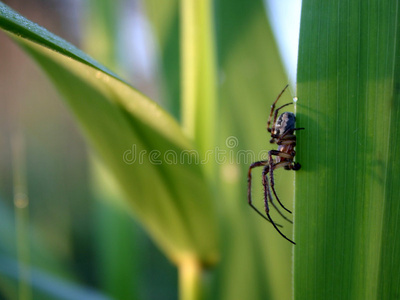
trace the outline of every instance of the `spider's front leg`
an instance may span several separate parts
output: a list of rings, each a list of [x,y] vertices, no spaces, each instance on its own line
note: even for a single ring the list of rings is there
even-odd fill
[[[263,183],[264,191],[265,207],[265,211],[268,218],[274,227],[279,233],[280,235],[293,244],[297,244],[291,240],[287,237],[280,231],[275,223],[272,219],[269,213],[268,198],[271,202],[280,214],[280,212],[279,211],[273,203],[271,194],[269,189],[269,185],[267,175],[270,169],[269,165],[266,165],[263,170]]]
[[[271,132],[273,130],[270,128],[271,122],[272,117],[274,113],[274,110],[275,112],[275,117],[274,115],[273,125],[273,129],[274,129],[278,112],[281,108],[290,104],[290,103],[284,105],[280,107],[276,110],[276,112],[275,109],[276,104],[282,95],[289,85],[286,85],[279,95],[278,96],[274,102],[271,107],[270,115],[267,124],[267,128],[268,132]]]

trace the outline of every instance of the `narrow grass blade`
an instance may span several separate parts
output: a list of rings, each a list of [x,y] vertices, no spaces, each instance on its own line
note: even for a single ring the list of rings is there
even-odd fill
[[[180,76],[181,72],[180,59],[180,34],[179,1],[177,0],[162,1],[154,0],[147,0],[143,2],[145,4],[147,17],[151,23],[154,34],[159,46],[160,64],[160,70],[163,93],[163,100],[166,104],[167,109],[173,116],[181,121],[181,87]]]
[[[399,208],[400,182],[399,164],[395,154],[399,144],[399,100],[399,49],[400,44],[399,1],[322,1],[304,0],[302,10],[298,74],[298,126],[307,128],[298,132],[298,160],[304,168],[296,176],[296,203],[295,236],[296,242],[294,268],[295,299],[395,299],[399,298],[400,264],[398,234],[400,230]]]
[[[216,109],[215,78],[216,66],[214,43],[214,34],[212,1],[208,0],[201,1],[191,0],[183,0],[181,3],[181,59],[182,117],[183,127],[185,131],[196,143],[203,154],[215,147]],[[208,163],[206,166],[210,174],[215,163]]]
[[[26,179],[26,165],[25,142],[24,138],[21,132],[18,132],[13,138],[12,144],[14,183],[14,205],[17,241],[16,240],[18,263],[18,298],[22,300],[28,300],[32,299],[31,280],[31,276],[29,266],[31,262],[30,255],[29,230],[28,232],[29,218],[29,203]]]

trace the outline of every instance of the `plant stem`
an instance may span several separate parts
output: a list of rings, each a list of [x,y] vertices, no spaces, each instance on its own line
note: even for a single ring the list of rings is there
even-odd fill
[[[187,135],[196,142],[199,149],[203,154],[209,149],[213,149],[215,142],[216,106],[215,77],[216,63],[214,49],[214,31],[212,19],[212,4],[210,0],[181,0],[181,62],[182,70],[181,74],[182,98],[182,115],[183,127]],[[209,164],[206,168],[212,174],[212,164]]]
[[[203,279],[202,277],[203,269],[200,263],[197,258],[193,257],[188,257],[180,261],[178,268],[179,268],[179,285],[180,289],[179,294],[179,300],[199,300],[203,298],[203,292],[204,294],[203,285]]]
[[[28,224],[29,222],[29,212],[28,207],[29,203],[27,194],[27,190],[25,164],[24,141],[23,137],[20,131],[17,131],[12,141],[13,166],[14,180],[13,184],[14,186],[14,202],[16,221],[17,243],[17,252],[19,275],[18,291],[20,300],[28,300],[32,299],[31,282],[29,267],[30,261]]]

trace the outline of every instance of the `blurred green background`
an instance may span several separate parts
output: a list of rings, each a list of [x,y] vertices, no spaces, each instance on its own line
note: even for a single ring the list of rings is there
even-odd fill
[[[177,299],[177,271],[153,243],[131,214],[113,200],[120,197],[113,187],[100,184],[108,180],[100,164],[92,155],[70,113],[48,80],[35,64],[4,34],[0,34],[0,236],[0,298],[17,299],[15,285],[17,250],[13,196],[15,167],[13,160],[15,153],[11,145],[22,136],[25,162],[23,175],[26,179],[29,202],[29,216],[24,216],[29,224],[29,249],[31,265],[37,273],[34,294],[39,299],[74,299],[74,293],[88,293],[96,299]],[[23,15],[69,41],[124,78],[136,88],[157,102],[176,118],[180,119],[179,7],[177,1],[55,1],[34,0],[28,1],[5,1],[5,3]],[[217,147],[237,156],[237,150],[251,150],[257,154],[270,149],[269,137],[265,129],[271,103],[286,84],[287,80],[262,1],[247,3],[240,1],[217,0],[214,6],[218,68],[218,106]],[[246,173],[251,161],[232,159],[217,166],[215,196],[221,235],[220,261],[210,276],[211,284],[209,299],[291,299],[291,245],[277,234],[273,228],[248,207],[246,196]],[[293,174],[282,170],[276,173],[277,190],[286,207],[291,209],[293,196]],[[255,204],[262,209],[261,169],[253,174],[253,188]],[[284,233],[291,237],[292,227],[273,212],[273,218],[285,226]],[[238,144],[233,148],[226,144],[229,137],[235,137]],[[57,283],[63,287],[52,293],[47,290]],[[288,91],[281,103],[292,101]],[[135,41],[141,46],[131,47]],[[140,27],[140,31],[131,30]]]

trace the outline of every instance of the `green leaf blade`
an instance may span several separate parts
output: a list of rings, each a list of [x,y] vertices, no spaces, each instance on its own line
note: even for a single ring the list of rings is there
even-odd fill
[[[187,162],[169,163],[165,159],[168,150],[179,159],[182,151],[195,150],[183,133],[177,122],[156,104],[132,88],[106,69],[66,42],[54,37],[42,28],[25,19],[1,4],[0,9],[0,24],[35,60],[43,69],[63,95],[82,128],[90,144],[104,161],[128,199],[127,204],[135,213],[159,245],[173,261],[177,261],[189,255],[198,257],[200,261],[210,264],[214,263],[218,254],[216,221],[212,204],[212,195],[199,164]]]
[[[393,164],[390,157],[393,142],[397,143],[398,128],[392,119],[399,111],[395,104],[399,96],[395,87],[398,81],[395,70],[398,43],[396,31],[398,27],[398,1],[383,4],[378,1],[360,2],[333,1],[326,3],[315,1],[305,1],[303,5],[299,57],[298,82],[298,125],[307,129],[298,133],[297,159],[304,167],[296,176],[296,240],[298,244],[295,249],[295,299],[382,299],[379,290],[389,266],[382,255],[385,248],[397,249],[395,244],[383,238],[388,228],[400,228],[396,219],[387,220],[387,206],[397,205],[387,185],[394,180],[399,182],[400,178],[391,171]],[[399,271],[390,278],[396,283],[399,279]],[[396,266],[399,262],[395,259],[390,262]]]

